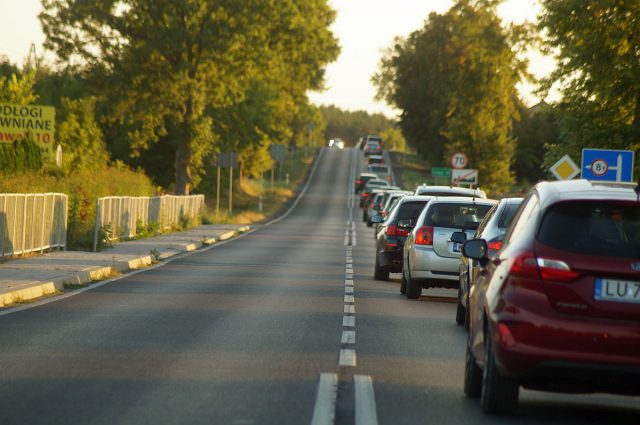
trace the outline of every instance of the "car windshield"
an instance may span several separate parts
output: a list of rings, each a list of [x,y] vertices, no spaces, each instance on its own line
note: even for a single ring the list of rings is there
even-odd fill
[[[492,205],[481,205],[469,203],[440,203],[432,205],[425,218],[424,224],[428,226],[455,228],[462,228],[470,223],[479,223],[487,213],[491,209]]]
[[[640,258],[640,209],[637,204],[619,204],[603,201],[565,202],[554,205],[546,211],[539,227],[537,239],[548,246],[566,251],[582,254],[602,256],[633,258]]]

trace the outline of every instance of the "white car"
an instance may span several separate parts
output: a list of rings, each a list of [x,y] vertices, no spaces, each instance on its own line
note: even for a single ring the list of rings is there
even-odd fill
[[[329,140],[328,145],[330,147],[335,147],[339,149],[343,149],[344,147],[344,143],[341,139],[337,138],[335,139],[333,139]]]

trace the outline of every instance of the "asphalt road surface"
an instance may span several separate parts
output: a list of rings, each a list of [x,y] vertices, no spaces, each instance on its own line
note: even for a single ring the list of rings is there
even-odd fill
[[[286,217],[232,241],[123,278],[64,299],[0,317],[0,424],[359,424],[640,424],[640,398],[602,395],[563,395],[522,391],[520,408],[514,417],[484,417],[476,401],[466,400],[462,392],[465,331],[454,323],[453,291],[426,292],[420,301],[409,301],[400,295],[398,275],[388,282],[373,282],[373,232],[360,221],[361,214],[349,193],[357,170],[363,166],[359,151],[324,149],[305,194]]]

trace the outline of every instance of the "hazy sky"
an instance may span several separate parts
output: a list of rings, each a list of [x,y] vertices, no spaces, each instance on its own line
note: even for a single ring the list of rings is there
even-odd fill
[[[311,93],[312,102],[319,104],[334,104],[344,109],[353,110],[363,109],[372,112],[382,112],[392,116],[395,112],[386,105],[374,101],[375,91],[370,81],[371,75],[375,72],[383,50],[389,46],[396,35],[405,36],[422,26],[425,19],[431,11],[444,12],[451,6],[452,0],[330,0],[338,15],[332,29],[339,40],[342,49],[340,57],[327,68],[327,90],[322,93]],[[0,28],[0,55],[6,55],[14,63],[22,64],[29,51],[31,43],[36,43],[39,55],[42,51],[41,45],[44,39],[37,16],[41,8],[40,0],[0,0],[0,9],[7,13]],[[507,0],[498,10],[504,21],[534,20],[539,11],[538,0]],[[554,66],[551,60],[532,53],[530,70],[537,76],[546,74]],[[530,94],[530,87],[521,87],[521,92],[527,103],[532,104],[538,100]]]

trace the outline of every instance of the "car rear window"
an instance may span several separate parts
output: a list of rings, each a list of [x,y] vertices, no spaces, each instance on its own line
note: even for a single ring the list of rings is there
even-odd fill
[[[498,227],[502,229],[507,228],[510,224],[517,210],[521,203],[514,204],[508,204],[503,210],[498,222]]]
[[[410,202],[406,202],[400,205],[398,210],[398,214],[395,220],[406,220],[412,218],[416,218],[419,216],[427,202],[425,201],[414,201]]]
[[[472,193],[466,192],[456,192],[446,191],[444,192],[440,191],[436,191],[425,190],[421,191],[418,191],[418,195],[423,196],[428,196],[451,197],[473,197]],[[478,197],[479,199],[479,196],[475,196]]]
[[[370,187],[373,186],[383,187],[388,186],[388,183],[384,181],[378,181],[372,180],[367,183]]]
[[[553,205],[546,211],[541,222],[537,237],[539,241],[554,248],[581,254],[604,256],[632,258],[640,258],[640,206],[636,204],[620,204],[598,201],[587,201],[583,202],[566,202]]]
[[[470,223],[478,223],[482,221],[487,212],[491,209],[492,205],[481,205],[470,203],[439,203],[431,206],[425,218],[425,225],[429,226],[455,228],[463,228]]]
[[[384,166],[371,166],[369,170],[375,173],[387,173],[388,171],[388,167]]]

